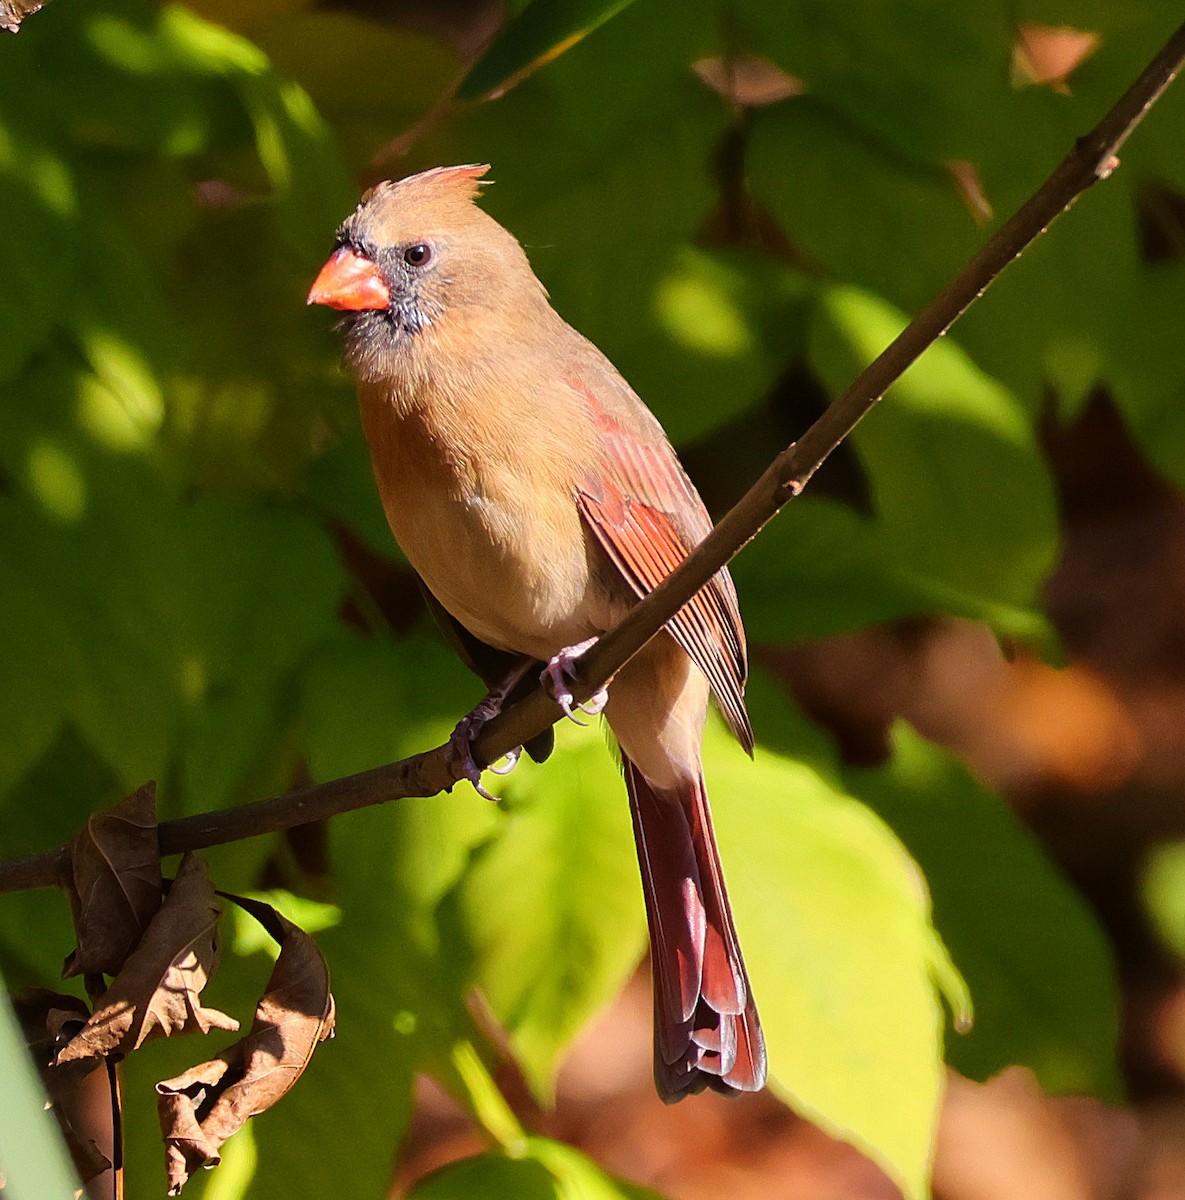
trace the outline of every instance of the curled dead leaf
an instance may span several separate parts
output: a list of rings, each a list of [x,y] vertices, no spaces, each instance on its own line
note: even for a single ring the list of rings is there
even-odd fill
[[[155,805],[155,783],[149,782],[108,810],[93,815],[68,847],[72,874],[67,888],[79,947],[66,959],[64,976],[118,973],[145,933],[150,922],[162,905],[163,887],[160,868]]]
[[[200,994],[217,964],[219,908],[202,859],[186,854],[161,909],[156,913],[142,939],[99,1002],[85,1026],[58,1055],[57,1063],[129,1053],[151,1037],[197,1032],[206,1033],[213,1029],[238,1030],[239,1023],[220,1011],[201,1007]]]
[[[12,999],[25,1037],[27,1046],[39,1070],[49,1102],[81,1182],[86,1183],[111,1168],[113,1162],[95,1138],[96,1108],[108,1094],[105,1078],[94,1075],[100,1065],[95,1061],[75,1062],[58,1067],[54,1065],[58,1049],[85,1023],[89,1010],[79,998],[42,989],[32,989]]]
[[[221,1146],[251,1118],[273,1106],[298,1080],[319,1043],[332,1035],[335,1016],[327,963],[312,938],[264,903],[237,897],[228,897],[258,919],[282,948],[248,1035],[215,1058],[157,1086],[158,1110],[165,1144],[170,1195],[178,1195],[194,1170],[218,1164]]]

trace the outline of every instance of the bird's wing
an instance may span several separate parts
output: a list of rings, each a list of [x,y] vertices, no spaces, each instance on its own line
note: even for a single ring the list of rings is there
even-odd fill
[[[602,462],[590,465],[576,496],[580,511],[616,567],[640,598],[656,587],[711,530],[711,521],[699,496],[656,423],[617,419],[578,378],[571,384],[590,402],[602,452]],[[748,752],[753,750],[753,735],[742,696],[747,672],[746,644],[735,589],[727,569],[721,570],[667,624],[670,633],[706,676],[729,727]]]

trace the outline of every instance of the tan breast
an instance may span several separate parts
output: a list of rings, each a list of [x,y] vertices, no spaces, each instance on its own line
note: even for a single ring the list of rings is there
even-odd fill
[[[360,390],[361,414],[386,515],[396,538],[414,568],[451,615],[482,640],[500,648],[541,658],[603,630],[612,618],[607,601],[590,582],[590,544],[575,502],[575,482],[592,454],[592,430],[584,430],[582,413],[546,411],[516,393],[492,395],[489,388],[472,380],[470,387],[430,396],[367,386]]]

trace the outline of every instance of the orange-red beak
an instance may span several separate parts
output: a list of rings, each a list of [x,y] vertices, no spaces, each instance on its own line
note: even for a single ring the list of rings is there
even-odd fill
[[[390,293],[376,265],[369,259],[343,246],[331,256],[319,273],[308,295],[307,304],[320,304],[346,311],[381,310],[388,308],[391,301]]]

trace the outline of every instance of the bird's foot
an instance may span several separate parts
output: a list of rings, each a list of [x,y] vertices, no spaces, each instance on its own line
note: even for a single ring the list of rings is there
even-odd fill
[[[449,738],[447,754],[457,779],[467,779],[482,798],[496,802],[499,798],[486,789],[481,779],[482,771],[473,756],[473,744],[484,725],[495,713],[480,716],[476,709],[458,723]],[[496,764],[490,764],[485,768],[496,774],[503,775],[509,773],[517,763],[520,755],[520,748],[515,748]]]
[[[447,746],[447,754],[458,780],[466,778],[483,798],[496,802],[498,798],[489,792],[481,782],[482,768],[477,765],[473,755],[473,744],[486,724],[500,713],[507,697],[530,667],[530,660],[526,660],[518,666],[465,717],[457,725],[451,733]],[[512,771],[519,759],[522,747],[515,747],[496,763],[487,765],[485,769],[499,775],[505,775]]]
[[[597,716],[603,711],[609,696],[605,689],[601,689],[584,702],[577,704],[569,686],[570,681],[575,677],[577,660],[598,640],[594,637],[564,649],[550,659],[542,674],[541,681],[570,720],[579,725],[587,725],[575,713],[576,709],[589,716]]]

